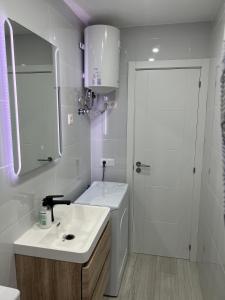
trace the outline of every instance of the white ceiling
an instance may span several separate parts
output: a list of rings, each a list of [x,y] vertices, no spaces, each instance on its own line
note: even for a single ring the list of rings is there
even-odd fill
[[[140,26],[149,25],[184,23],[204,21],[212,21],[215,17],[222,0],[69,0],[72,5],[75,9],[79,16],[80,6],[82,13],[80,17],[82,18],[83,13],[86,12],[85,22],[88,18],[90,24],[103,22],[104,23],[120,27]]]

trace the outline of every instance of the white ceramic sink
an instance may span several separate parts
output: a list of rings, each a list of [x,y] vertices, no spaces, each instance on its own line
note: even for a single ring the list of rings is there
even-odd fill
[[[105,207],[87,206],[73,204],[69,206],[65,205],[56,205],[54,208],[55,221],[51,228],[47,229],[41,229],[38,224],[33,225],[33,227],[23,234],[14,244],[14,249],[16,254],[25,255],[71,262],[84,263],[88,261],[110,217],[110,209]],[[65,236],[69,234],[76,236],[71,240],[66,240]]]

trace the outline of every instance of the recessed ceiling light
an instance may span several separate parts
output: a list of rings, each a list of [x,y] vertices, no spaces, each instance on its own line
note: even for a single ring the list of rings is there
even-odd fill
[[[148,59],[150,62],[154,62],[155,60],[155,58],[150,58]]]
[[[156,47],[152,49],[152,52],[155,53],[159,53],[159,51],[160,51],[158,47]]]

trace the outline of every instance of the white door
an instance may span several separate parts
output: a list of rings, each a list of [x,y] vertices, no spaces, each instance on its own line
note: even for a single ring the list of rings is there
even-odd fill
[[[199,94],[200,69],[157,69],[155,70],[144,70],[136,71],[135,96],[135,120],[134,171],[134,252],[141,253],[181,258],[189,258],[189,250],[191,226],[192,195],[194,170],[196,134]],[[147,166],[138,167],[138,162]]]

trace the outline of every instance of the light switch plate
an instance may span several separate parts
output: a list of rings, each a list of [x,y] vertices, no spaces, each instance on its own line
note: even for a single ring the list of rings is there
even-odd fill
[[[101,166],[103,166],[103,161],[106,161],[106,167],[114,167],[115,165],[115,159],[111,158],[102,158],[100,162]]]
[[[73,114],[68,114],[68,125],[72,125],[74,122],[74,118]]]

